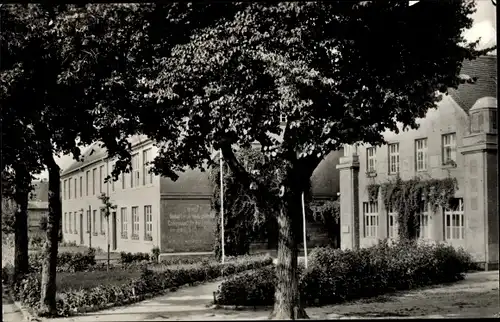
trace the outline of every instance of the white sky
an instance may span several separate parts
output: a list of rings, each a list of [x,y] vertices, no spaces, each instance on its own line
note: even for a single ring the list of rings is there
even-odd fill
[[[480,46],[483,47],[488,47],[496,44],[496,9],[492,4],[490,0],[476,0],[477,2],[476,8],[477,10],[473,15],[474,23],[473,27],[465,32],[464,35],[468,41],[474,41],[481,37]],[[60,157],[56,157],[57,164],[63,169],[70,165],[73,161],[72,156],[66,155]],[[38,178],[48,178],[48,174],[45,170]],[[419,1],[410,1],[410,3],[417,2]],[[83,152],[86,149],[82,149]],[[496,56],[496,51],[494,53]]]

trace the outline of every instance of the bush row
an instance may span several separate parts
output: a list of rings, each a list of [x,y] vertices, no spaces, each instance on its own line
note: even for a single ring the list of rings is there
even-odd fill
[[[88,270],[96,264],[95,255],[95,251],[92,247],[85,253],[80,253],[64,252],[58,253],[57,260],[57,272],[72,272]],[[29,260],[30,272],[41,272],[43,264],[44,254],[42,253],[29,254]]]
[[[382,242],[375,246],[358,250],[342,250],[325,248],[317,249],[311,253],[307,271],[299,267],[301,300],[307,305],[320,305],[333,304],[348,300],[374,296],[395,290],[401,290],[410,289],[422,286],[456,281],[462,279],[467,271],[473,268],[471,256],[461,249],[457,250],[449,245],[440,244],[434,245],[418,244],[410,242],[400,242],[390,247],[386,242]],[[217,303],[223,305],[256,306],[273,304],[276,281],[275,272],[276,267],[272,266],[246,273],[226,280],[219,287],[216,298]]]
[[[170,267],[161,270],[143,269],[140,277],[120,285],[102,285],[88,290],[69,290],[58,294],[57,308],[59,316],[69,316],[82,311],[97,310],[105,306],[112,306],[139,301],[147,294],[154,295],[183,285],[206,281],[223,276],[238,273],[243,271],[267,266],[272,263],[272,258],[261,256],[239,258],[224,264],[218,263],[190,265],[186,266]],[[41,279],[40,274],[30,274],[14,287],[16,298],[36,312],[39,307]]]

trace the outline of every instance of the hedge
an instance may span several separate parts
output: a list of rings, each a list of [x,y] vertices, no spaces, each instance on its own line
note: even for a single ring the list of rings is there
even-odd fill
[[[301,299],[305,305],[311,306],[333,304],[348,300],[374,296],[396,290],[405,290],[423,286],[457,281],[463,279],[465,273],[473,267],[471,256],[461,249],[457,250],[451,246],[442,244],[431,245],[403,242],[390,246],[384,241],[375,246],[354,251],[325,248],[317,249],[310,254],[308,270],[299,269]],[[273,305],[276,280],[274,266],[270,266],[227,279],[219,287],[216,297],[216,305],[256,306]]]
[[[157,295],[165,291],[171,290],[184,285],[190,285],[241,272],[246,270],[264,267],[272,263],[272,258],[265,256],[247,256],[229,261],[224,264],[219,263],[184,265],[180,265],[176,267],[155,265],[153,269],[143,268],[141,276],[121,285],[104,285],[85,290],[69,290],[58,294],[57,308],[59,316],[69,316],[81,312],[96,311],[100,309],[139,301],[148,296]],[[14,287],[14,294],[18,300],[35,312],[39,309],[41,280],[40,274],[30,274]]]
[[[96,265],[95,255],[95,251],[92,247],[85,253],[80,253],[64,252],[58,253],[57,260],[57,272],[71,272],[82,271],[90,269]],[[29,264],[30,272],[34,273],[37,272],[41,272],[43,263],[44,254],[42,253],[29,254]]]

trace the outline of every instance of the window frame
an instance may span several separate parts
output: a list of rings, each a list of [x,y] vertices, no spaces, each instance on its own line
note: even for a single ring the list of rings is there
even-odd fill
[[[152,148],[148,148],[148,149],[143,150],[143,163],[142,161],[143,167],[143,185],[148,185],[153,183],[153,173],[149,172],[152,167],[151,160],[149,159],[152,159]]]
[[[87,170],[86,173],[86,196],[89,196],[89,186],[90,174],[90,170]]]
[[[104,176],[103,178],[104,172],[104,165],[101,165],[99,168],[99,192],[101,195],[104,191],[103,190]]]
[[[388,174],[391,175],[395,175],[399,173],[400,171],[400,155],[399,142],[395,143],[392,143],[388,144]],[[392,146],[393,147],[397,147],[397,151],[391,151]],[[394,167],[395,171],[392,170],[394,164]],[[395,160],[393,162],[393,156]]]
[[[96,225],[97,217],[96,219],[97,215],[97,211],[98,210],[94,209],[92,215],[92,233],[95,237],[96,236],[98,235],[96,226],[98,225]]]
[[[106,234],[105,229],[105,223],[104,225],[105,219],[105,209],[100,209],[100,216],[99,220],[100,222],[99,229],[100,227],[100,233],[101,235],[105,235]]]
[[[449,133],[443,134],[441,140],[441,149],[442,165],[446,165],[452,162],[456,163],[457,161],[457,147],[456,132],[451,132]],[[448,152],[447,148],[449,148],[450,159],[446,159],[447,150]],[[449,143],[446,142],[448,137],[449,139],[450,137]]]
[[[431,235],[430,214],[430,208],[429,210],[430,205],[427,203],[423,202],[420,208],[420,210],[418,214],[418,222],[417,239],[422,240],[427,240],[431,239]]]
[[[366,150],[366,169],[367,173],[375,173],[376,171],[377,162],[376,155],[376,147],[367,147]],[[370,166],[370,161],[374,162],[372,166]]]
[[[137,152],[131,156],[131,174],[130,178],[131,188],[138,187],[140,182],[140,168],[139,163],[140,165],[139,153]]]
[[[153,223],[152,206],[150,205],[145,205],[144,208],[144,228],[145,226],[144,233],[144,240],[147,241],[152,241],[153,239]]]
[[[465,240],[465,218],[464,205],[463,198],[453,198],[458,200],[457,209],[453,209],[445,208],[444,211],[444,235],[446,241],[460,241]],[[454,225],[454,220],[456,216],[458,219],[458,226]],[[458,238],[455,238],[454,232],[457,232]]]
[[[95,185],[97,178],[96,180],[97,172],[97,168],[93,168],[95,169],[92,169],[92,195],[96,195],[96,185]]]
[[[389,239],[395,240],[399,238],[398,214],[394,209],[392,205],[388,205],[390,206],[387,209],[387,223],[388,231],[387,229]],[[393,223],[391,226],[391,218]]]
[[[370,202],[363,202],[363,234],[364,238],[378,238],[379,224],[380,224],[379,220],[378,201],[372,201]]]
[[[121,239],[128,239],[128,220],[127,207],[124,207],[120,208],[120,215],[121,223],[120,228],[121,226],[120,236],[121,234]]]
[[[428,139],[426,138],[419,138],[421,139],[416,139],[414,143],[415,153],[415,171],[418,172],[424,172],[428,170]],[[419,155],[422,155],[421,160],[419,160]],[[419,167],[419,162],[421,162],[421,167]],[[419,148],[419,143],[421,143],[421,145]]]
[[[131,210],[132,222],[132,226],[131,239],[132,239],[139,240],[140,226],[139,207],[137,206],[133,206]],[[134,212],[135,209],[135,214]],[[137,224],[137,228],[136,226]]]

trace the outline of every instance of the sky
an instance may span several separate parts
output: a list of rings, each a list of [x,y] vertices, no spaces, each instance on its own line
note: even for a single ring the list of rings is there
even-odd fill
[[[496,8],[492,5],[491,0],[477,0],[476,11],[473,15],[474,22],[472,28],[464,32],[465,38],[469,41],[474,41],[481,37],[481,40],[479,46],[482,48],[489,47],[496,44]],[[68,155],[56,156],[56,162],[63,170],[73,162],[72,156]],[[45,171],[40,174],[39,179],[48,177],[47,171]],[[416,2],[418,1],[410,1],[410,3]],[[496,55],[496,51],[492,53]],[[82,153],[86,149],[82,149]]]

